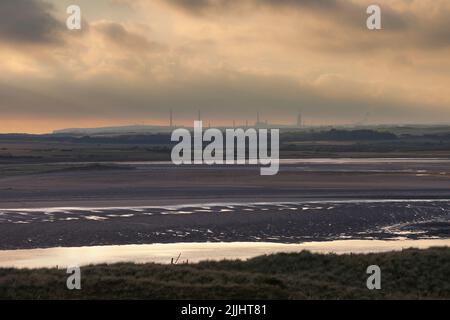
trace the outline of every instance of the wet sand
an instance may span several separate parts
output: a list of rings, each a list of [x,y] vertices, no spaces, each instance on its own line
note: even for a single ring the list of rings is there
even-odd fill
[[[170,207],[70,208],[56,208],[0,210],[0,249],[42,248],[64,246],[81,246],[191,242],[267,242],[296,243],[312,241],[326,241],[342,239],[394,239],[401,236],[409,239],[450,238],[450,201],[422,200],[370,200],[368,201],[326,201],[287,203],[251,203],[243,204],[229,203],[177,206]]]
[[[184,166],[178,167],[165,163],[120,163],[133,169],[70,171],[72,170],[0,178],[0,208],[53,207],[80,206],[142,206],[213,202],[293,201],[319,199],[423,199],[450,198],[450,165],[447,160],[386,160],[377,162],[369,159],[356,161],[349,159],[332,159],[327,162],[323,159],[320,161],[298,162],[291,163],[286,160],[281,166],[279,175],[273,176],[259,176],[259,167],[237,166],[220,167],[198,166]]]

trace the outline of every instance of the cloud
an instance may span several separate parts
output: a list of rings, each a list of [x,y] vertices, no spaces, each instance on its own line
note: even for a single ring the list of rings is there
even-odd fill
[[[180,7],[192,12],[197,12],[209,10],[219,10],[238,8],[250,4],[254,6],[261,5],[269,5],[275,7],[291,7],[332,10],[341,6],[343,2],[339,0],[243,0],[239,1],[231,0],[163,0],[169,3]]]
[[[215,123],[222,121],[230,123],[233,119],[240,123],[254,120],[257,110],[263,118],[273,123],[282,122],[287,123],[294,122],[296,114],[301,107],[309,122],[322,123],[326,121],[341,123],[350,123],[370,112],[375,121],[390,121],[397,119],[413,121],[418,118],[426,122],[436,116],[436,106],[423,109],[420,101],[399,100],[389,90],[381,94],[375,94],[374,86],[368,87],[367,83],[349,80],[339,75],[323,75],[313,83],[299,83],[289,77],[255,76],[239,73],[217,73],[210,76],[198,77],[194,79],[158,83],[149,79],[147,83],[129,83],[114,79],[100,78],[76,82],[67,79],[49,80],[34,83],[0,86],[0,111],[6,118],[17,117],[29,117],[32,113],[36,119],[79,119],[100,120],[109,119],[112,123],[157,122],[162,123],[168,120],[168,109],[173,109],[179,124],[191,124],[198,110],[202,110],[205,120]],[[450,110],[440,110],[440,117],[450,116]],[[339,87],[335,88],[338,81]]]
[[[328,33],[330,37],[335,36],[342,44],[342,49],[352,47],[357,50],[364,47],[374,50],[378,48],[388,48],[413,47],[432,50],[450,47],[450,6],[443,0],[424,1],[420,4],[414,0],[402,0],[394,2],[382,0],[378,1],[382,9],[382,21],[383,29],[376,37],[366,29],[366,8],[374,2],[367,0],[242,0],[238,1],[230,0],[159,0],[162,2],[189,14],[202,18],[209,18],[213,21],[218,17],[238,15],[243,18],[258,14],[270,12],[275,13],[282,13],[286,19],[298,19],[298,26],[309,28],[313,37],[319,37],[321,33]],[[331,41],[330,49],[349,53],[349,50],[341,50]],[[425,11],[427,6],[439,9]],[[327,43],[323,43],[320,47],[325,48]],[[371,37],[376,41],[370,41]],[[218,23],[223,21],[219,18]]]
[[[271,122],[291,122],[300,107],[306,116],[318,123],[325,119],[339,123],[353,123],[370,111],[374,122],[405,122],[439,120],[450,115],[450,94],[447,88],[450,84],[449,38],[450,20],[446,19],[450,6],[441,0],[399,1],[378,0],[382,8],[383,30],[375,32],[367,30],[365,26],[367,0],[118,0],[101,2],[103,11],[87,0],[81,8],[86,19],[84,32],[68,32],[56,18],[65,14],[56,0],[31,0],[26,2],[36,9],[26,15],[39,26],[25,32],[31,25],[17,26],[9,20],[0,23],[0,113],[11,119],[62,119],[79,121],[119,123],[165,121],[170,107],[187,125],[199,109],[211,121],[252,120],[257,110]],[[1,17],[7,9],[16,19],[25,1],[14,1],[14,10],[6,8],[5,2],[12,6],[12,1],[0,0]],[[23,43],[40,45],[23,48]],[[126,15],[121,5],[128,5]],[[60,124],[56,120],[52,129]]]
[[[64,28],[64,24],[60,21],[56,19],[52,13],[53,6],[47,2],[36,0],[0,0],[0,41],[5,41],[17,43],[34,44],[53,44],[58,43],[62,40],[60,32]]]
[[[254,12],[262,9],[277,10],[293,10],[305,12],[316,15],[320,15],[324,18],[337,22],[341,24],[354,26],[358,24],[360,27],[365,21],[366,17],[366,9],[369,3],[365,5],[361,3],[348,0],[242,0],[238,1],[232,0],[160,0],[175,6],[181,8],[187,12],[194,14],[204,14],[209,13],[224,14],[228,11],[234,11],[245,10]],[[406,22],[403,15],[393,10],[388,6],[385,6],[383,12],[384,24],[390,28],[402,28],[406,26]]]
[[[161,49],[162,46],[156,42],[149,41],[146,37],[138,33],[131,31],[127,30],[125,26],[121,24],[116,22],[106,21],[101,21],[94,24],[93,27],[96,31],[100,32],[106,39],[110,41],[114,44],[125,49],[135,51],[152,51]]]

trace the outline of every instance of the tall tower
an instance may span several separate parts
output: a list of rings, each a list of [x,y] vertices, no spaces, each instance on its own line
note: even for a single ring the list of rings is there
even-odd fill
[[[300,110],[297,117],[297,127],[300,128],[301,128],[303,124],[302,122],[303,118],[302,120],[302,114]]]
[[[170,118],[169,122],[171,129],[173,126],[173,111],[174,110],[170,109]]]

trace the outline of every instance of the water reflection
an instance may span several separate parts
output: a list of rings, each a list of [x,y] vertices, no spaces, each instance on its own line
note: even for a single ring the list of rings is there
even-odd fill
[[[140,245],[106,246],[37,249],[25,250],[8,250],[0,251],[0,267],[34,268],[43,267],[58,267],[63,268],[68,266],[107,263],[127,262],[144,263],[150,262],[161,263],[170,263],[172,258],[177,258],[181,252],[180,261],[198,262],[203,260],[246,259],[259,255],[283,252],[298,252],[304,250],[320,253],[335,253],[339,254],[350,253],[358,253],[381,252],[411,248],[426,248],[434,246],[450,246],[450,239],[429,239],[425,240],[399,240],[393,241],[371,240],[343,240],[324,242],[312,242],[297,244],[290,244],[255,242],[211,243],[183,243]]]

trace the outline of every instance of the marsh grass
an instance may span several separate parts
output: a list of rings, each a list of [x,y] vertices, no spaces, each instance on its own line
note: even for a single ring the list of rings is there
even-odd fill
[[[66,289],[67,275],[64,270],[52,269],[0,269],[0,298],[5,299],[420,299],[450,299],[450,248],[432,248],[427,250],[408,249],[401,252],[343,255],[323,255],[304,252],[293,254],[280,254],[258,257],[245,261],[226,261],[171,265],[120,263],[122,264],[87,266],[82,269],[82,291],[70,291]],[[369,291],[366,287],[366,268],[373,264],[380,265],[382,272],[382,290]]]

